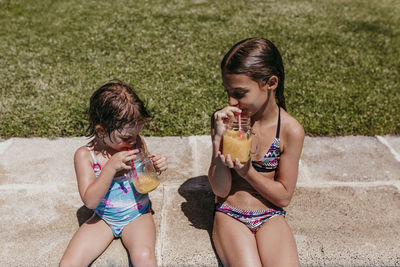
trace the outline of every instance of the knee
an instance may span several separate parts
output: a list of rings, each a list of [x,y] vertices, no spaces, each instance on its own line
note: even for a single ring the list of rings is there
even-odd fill
[[[59,266],[60,267],[70,267],[85,266],[85,262],[80,259],[81,258],[74,256],[76,257],[70,257],[66,255],[64,255],[60,261]]]
[[[155,261],[155,254],[154,249],[152,249],[148,247],[141,247],[137,249],[134,249],[136,250],[130,252],[131,259],[132,263],[136,266],[136,265],[141,266],[146,265],[151,262]]]
[[[60,262],[59,265],[59,267],[72,267],[79,266],[79,263],[72,259],[63,257]]]

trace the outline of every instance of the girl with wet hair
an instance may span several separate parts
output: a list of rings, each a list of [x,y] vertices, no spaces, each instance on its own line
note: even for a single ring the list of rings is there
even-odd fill
[[[149,195],[138,192],[132,184],[132,180],[137,178],[135,167],[139,151],[148,152],[144,138],[140,135],[140,131],[151,118],[147,112],[143,103],[131,87],[120,81],[113,80],[99,87],[92,95],[90,99],[88,136],[93,138],[87,144],[77,149],[74,156],[75,170],[79,193],[84,204],[88,208],[94,210],[93,216],[82,224],[70,241],[59,266],[88,266],[107,248],[114,238],[120,238],[129,253],[130,259],[134,266],[157,266],[155,251],[156,229],[151,211]],[[168,166],[166,159],[162,154],[149,155],[156,171],[160,173],[166,170]]]
[[[228,105],[214,113],[211,119],[211,134],[213,152],[208,177],[216,198],[213,232],[213,241],[217,252],[224,266],[300,266],[294,237],[286,220],[284,207],[288,206],[292,198],[297,181],[299,161],[305,136],[303,128],[296,119],[287,113],[284,95],[284,67],[280,53],[272,42],[263,38],[249,38],[235,44],[224,57],[221,63],[222,81],[228,97]],[[246,163],[228,154],[222,154],[224,136],[227,124],[236,118],[249,118],[257,148]]]

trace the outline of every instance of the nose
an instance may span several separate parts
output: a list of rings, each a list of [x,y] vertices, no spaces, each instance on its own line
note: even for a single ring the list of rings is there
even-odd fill
[[[228,104],[231,106],[237,106],[239,103],[240,102],[236,99],[232,97],[228,97]]]

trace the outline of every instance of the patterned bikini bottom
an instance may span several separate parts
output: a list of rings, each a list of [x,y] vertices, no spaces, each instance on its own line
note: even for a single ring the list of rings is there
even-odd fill
[[[217,203],[215,207],[216,211],[218,211],[228,215],[233,218],[245,224],[251,231],[254,235],[259,230],[262,225],[270,219],[278,215],[286,216],[286,211],[282,210],[284,209],[278,210],[272,209],[252,211],[238,209],[225,204]]]

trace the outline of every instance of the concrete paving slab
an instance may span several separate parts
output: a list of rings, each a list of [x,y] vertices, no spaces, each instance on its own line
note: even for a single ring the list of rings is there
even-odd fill
[[[73,167],[73,156],[75,151],[78,147],[87,143],[88,138],[82,137],[80,138],[63,138],[51,140],[40,138],[16,138],[10,139],[4,142],[0,143],[0,165],[2,169],[2,176],[0,176],[0,184],[18,184],[41,185],[50,183],[56,186],[62,186],[66,183],[75,183],[75,173]]]
[[[2,219],[0,223],[0,228],[4,229],[0,234],[0,239],[5,243],[0,252],[0,266],[25,266],[31,264],[35,266],[55,266],[66,247],[65,240],[70,238],[69,232],[73,226],[69,221],[76,216],[70,216],[70,207],[78,207],[82,205],[77,191],[76,182],[73,166],[73,151],[82,144],[82,138],[61,139],[51,140],[36,138],[28,139],[16,138],[0,143],[0,212]]]
[[[346,182],[396,181],[400,181],[400,164],[388,150],[387,147],[380,142],[375,137],[353,136],[345,137],[316,137],[314,138],[306,137],[301,157],[302,164],[307,170],[308,180],[314,183],[320,183],[333,181]]]
[[[1,229],[10,229],[0,233],[0,240],[8,240],[0,252],[0,266],[28,266],[23,263],[31,263],[35,266],[57,266],[60,259],[71,238],[80,225],[89,218],[92,212],[83,206],[77,188],[75,175],[73,167],[73,154],[78,147],[87,143],[88,139],[84,137],[80,138],[56,139],[52,140],[37,138],[28,139],[16,138],[0,143],[0,214],[7,214],[0,223]],[[127,253],[120,240],[116,239],[102,255],[91,266],[127,266],[129,262]],[[159,228],[163,194],[163,189],[161,187],[150,193],[153,209],[157,210],[154,215],[157,228]]]
[[[306,138],[300,165],[299,182],[292,202],[288,209],[287,219],[293,230],[298,246],[302,266],[399,266],[400,237],[398,227],[400,222],[399,173],[398,162],[392,151],[399,151],[400,137],[383,136],[379,137]],[[56,266],[70,239],[80,225],[91,214],[82,204],[78,193],[73,165],[73,152],[88,141],[86,137],[48,140],[40,138],[25,139],[17,138],[0,142],[0,211],[2,215],[0,239],[0,266]],[[213,249],[210,237],[212,222],[213,196],[206,177],[211,149],[211,142],[208,136],[193,136],[180,138],[145,138],[152,153],[164,153],[168,158],[170,169],[161,176],[162,184],[149,195],[152,200],[157,232],[156,252],[160,266],[219,266]],[[91,266],[128,266],[128,256],[120,240],[115,240],[105,252]],[[367,159],[379,164],[368,166]],[[353,160],[347,160],[349,154]]]
[[[387,135],[385,136],[379,136],[377,137],[380,142],[385,145],[392,154],[397,161],[400,162],[400,137],[398,136],[393,136]]]
[[[173,184],[179,181],[182,182],[188,178],[194,176],[195,168],[193,164],[194,160],[193,155],[193,148],[191,144],[190,137],[145,137],[145,141],[148,146],[149,151],[154,154],[159,153],[163,154],[167,157],[169,168],[162,176],[161,179],[162,183],[171,183]]]
[[[5,187],[1,185],[0,192],[0,212],[3,216],[0,225],[1,230],[0,237],[5,246],[0,249],[0,266],[24,266],[28,263],[34,266],[41,266],[44,264],[48,266],[55,266],[58,262],[57,258],[62,254],[66,247],[65,240],[71,238],[70,230],[75,228],[75,225],[71,223],[72,218],[76,218],[75,214],[71,215],[67,207],[80,205],[79,196],[73,194],[60,192],[55,186],[48,186],[45,198],[43,190],[38,190],[33,185],[31,189],[25,187],[13,186]]]
[[[212,247],[211,237],[211,233],[213,218],[214,197],[208,184],[207,177],[202,176],[189,179],[181,185],[177,186],[169,186],[165,194],[167,198],[165,209],[167,212],[164,219],[166,222],[163,236],[162,259],[163,266],[218,266],[217,258]]]
[[[330,187],[315,188],[301,187],[296,189],[292,202],[288,208],[287,220],[295,235],[302,266],[400,266],[400,230],[398,226],[400,222],[400,194],[395,186],[348,186]]]
[[[210,162],[212,154],[211,137],[209,136],[193,136],[191,140],[192,142],[192,146],[194,147],[193,151],[196,164],[195,165],[195,169],[193,175],[194,177],[197,176],[207,175],[209,166],[210,166]]]

